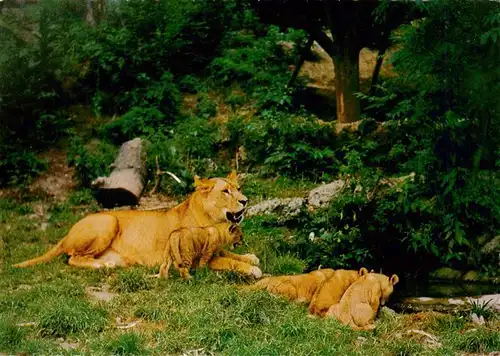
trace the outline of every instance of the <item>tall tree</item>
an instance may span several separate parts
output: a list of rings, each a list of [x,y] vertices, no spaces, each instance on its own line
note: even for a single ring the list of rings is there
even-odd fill
[[[365,47],[378,49],[383,54],[389,43],[389,38],[391,31],[403,23],[415,18],[418,14],[410,3],[402,2],[391,2],[387,0],[367,0],[363,1],[343,0],[254,0],[253,5],[264,22],[274,23],[284,27],[292,27],[306,30],[310,35],[329,55],[333,59],[335,76],[337,116],[338,121],[342,123],[349,123],[359,120],[360,114],[360,102],[355,93],[359,91],[359,52]],[[325,29],[329,29],[332,35],[332,39],[325,33]],[[375,83],[378,72],[376,67],[375,72]]]

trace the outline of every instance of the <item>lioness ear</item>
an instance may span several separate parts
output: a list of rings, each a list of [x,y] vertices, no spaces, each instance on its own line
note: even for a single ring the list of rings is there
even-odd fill
[[[234,169],[227,177],[227,179],[236,183],[238,183],[238,178],[237,173]]]
[[[395,274],[393,274],[390,279],[390,283],[393,285],[397,284],[399,281],[399,277]]]
[[[368,274],[368,270],[366,268],[362,267],[359,271],[359,273],[358,271],[359,276],[364,276],[364,275]]]
[[[206,190],[212,187],[213,185],[209,179],[203,179],[196,175],[194,177],[194,185],[196,190]]]

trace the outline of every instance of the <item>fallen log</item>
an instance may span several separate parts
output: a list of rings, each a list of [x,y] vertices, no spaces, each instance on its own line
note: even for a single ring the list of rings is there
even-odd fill
[[[99,177],[90,184],[96,191],[96,200],[102,204],[104,208],[111,208],[119,206],[133,206],[137,205],[142,195],[146,183],[147,169],[146,161],[147,141],[138,138],[125,142],[120,148],[114,163],[111,165],[112,171],[109,177]]]

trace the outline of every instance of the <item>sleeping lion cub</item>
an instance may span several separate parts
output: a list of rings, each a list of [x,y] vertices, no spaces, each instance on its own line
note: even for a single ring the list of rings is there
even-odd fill
[[[321,287],[317,289],[313,297],[309,306],[309,311],[310,315],[323,316],[332,305],[339,303],[346,290],[357,280],[368,273],[367,269],[363,267],[359,271],[351,270],[343,270],[345,269],[336,270],[330,278],[326,281],[325,281]]]
[[[382,274],[372,273],[368,273],[360,278],[350,286],[344,294],[339,303],[332,306],[325,315],[328,316],[333,316],[338,319],[341,323],[351,326],[354,330],[370,330],[374,329],[374,321],[380,305],[384,305],[393,291],[393,286],[399,282],[398,276],[394,274],[390,278]]]
[[[170,268],[173,262],[175,267],[179,272],[183,279],[191,279],[189,271],[193,265],[202,268],[208,264],[214,255],[222,249],[225,245],[232,247],[241,243],[242,237],[242,233],[239,226],[228,223],[222,223],[207,227],[201,227],[181,228],[173,231],[170,236],[164,255],[164,261],[160,268],[160,272],[158,276],[168,278]]]
[[[266,290],[270,293],[287,297],[291,301],[299,303],[309,303],[317,289],[329,278],[333,275],[334,271],[333,269],[321,269],[305,274],[288,276],[284,276],[268,277],[263,279],[248,288],[254,290]]]

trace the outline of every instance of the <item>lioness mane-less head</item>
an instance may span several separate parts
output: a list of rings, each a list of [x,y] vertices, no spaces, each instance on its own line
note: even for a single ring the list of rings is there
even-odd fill
[[[213,219],[220,222],[227,221],[238,224],[243,220],[243,215],[248,199],[241,193],[236,172],[232,171],[226,178],[218,178],[204,179],[194,176],[194,184],[197,193],[202,195],[204,208],[207,214]]]

